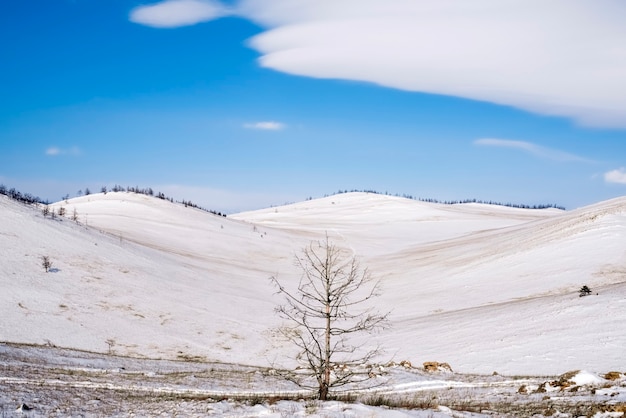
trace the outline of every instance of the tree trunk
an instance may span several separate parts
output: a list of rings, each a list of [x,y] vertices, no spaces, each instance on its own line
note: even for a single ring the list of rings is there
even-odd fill
[[[324,382],[320,387],[319,392],[319,400],[325,401],[327,398],[329,389],[328,385]]]
[[[326,318],[325,341],[324,373],[323,381],[322,386],[320,389],[320,400],[326,400],[330,384],[330,379],[331,365],[330,361],[331,353],[331,310],[330,301],[327,294],[326,311]],[[328,286],[327,291],[328,293]]]

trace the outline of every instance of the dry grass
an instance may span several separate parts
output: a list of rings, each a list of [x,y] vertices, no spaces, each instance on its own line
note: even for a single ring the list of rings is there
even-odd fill
[[[131,415],[154,416],[167,411],[169,416],[209,415],[225,401],[234,404],[233,409],[264,405],[280,409],[281,414],[286,411],[278,404],[283,400],[300,401],[300,409],[311,414],[322,408],[312,392],[299,392],[297,387],[264,369],[247,366],[183,361],[178,362],[127,358],[46,347],[16,346],[14,350],[6,349],[0,361],[0,417],[13,417],[18,406],[24,402],[33,408],[33,412],[25,412],[21,416],[127,416]],[[535,389],[545,382],[554,382],[556,377],[536,378],[525,376],[517,379],[498,375],[488,376],[445,374],[446,378],[462,385],[433,389],[417,388],[414,392],[396,393],[389,389],[364,391],[353,390],[333,395],[333,399],[347,403],[360,402],[369,406],[411,410],[434,410],[441,405],[453,410],[507,417],[553,416],[557,413],[568,417],[592,416],[597,412],[625,412],[626,380],[611,381],[594,388],[579,386],[562,391],[518,393],[521,384]],[[416,370],[396,369],[396,377],[403,381],[427,382],[430,378],[439,381],[440,377],[433,377]]]

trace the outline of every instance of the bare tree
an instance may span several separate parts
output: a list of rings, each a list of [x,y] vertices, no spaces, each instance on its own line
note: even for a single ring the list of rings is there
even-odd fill
[[[46,273],[49,271],[52,266],[52,263],[49,257],[50,256],[42,256],[42,267],[45,269]]]
[[[283,334],[300,350],[297,359],[303,366],[304,373],[289,373],[287,377],[302,387],[317,390],[319,399],[327,400],[331,388],[363,382],[372,376],[364,366],[381,352],[379,347],[365,348],[350,342],[349,337],[361,333],[370,333],[386,326],[388,313],[379,314],[371,307],[364,306],[364,302],[379,294],[379,281],[374,279],[367,269],[362,269],[357,260],[352,254],[332,244],[326,236],[325,241],[312,241],[296,259],[296,264],[303,272],[296,290],[288,290],[275,276],[270,279],[285,298],[286,303],[276,308],[277,312],[291,323],[290,327],[283,328]]]

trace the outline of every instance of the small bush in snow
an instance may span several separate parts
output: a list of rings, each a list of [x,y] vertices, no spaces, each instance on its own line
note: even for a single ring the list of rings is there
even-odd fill
[[[50,268],[52,267],[52,263],[49,257],[50,256],[42,256],[42,267],[45,269],[46,273],[49,272]]]
[[[586,296],[591,294],[591,292],[590,288],[586,285],[585,285],[581,287],[579,291],[579,297],[581,297]]]

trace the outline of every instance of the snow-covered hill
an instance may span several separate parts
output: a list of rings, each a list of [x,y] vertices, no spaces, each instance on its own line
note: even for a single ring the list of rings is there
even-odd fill
[[[383,284],[383,293],[375,302],[382,311],[391,310],[392,327],[364,344],[382,341],[390,357],[418,364],[432,360],[449,362],[456,371],[468,372],[524,374],[552,374],[574,369],[605,371],[624,368],[626,304],[626,197],[572,211],[520,209],[477,204],[443,205],[367,193],[350,193],[225,217],[148,196],[122,192],[84,196],[52,205],[66,210],[66,218],[46,219],[40,211],[0,197],[0,307],[0,340],[49,344],[95,351],[165,358],[196,358],[256,365],[291,364],[293,350],[277,337],[276,328],[282,324],[273,309],[280,300],[267,277],[277,275],[282,281],[298,281],[299,275],[292,257],[311,240],[329,236],[336,244],[351,249]],[[50,256],[54,269],[46,274],[39,258]],[[586,283],[595,294],[580,299],[577,290]],[[68,219],[76,211],[79,224]]]

